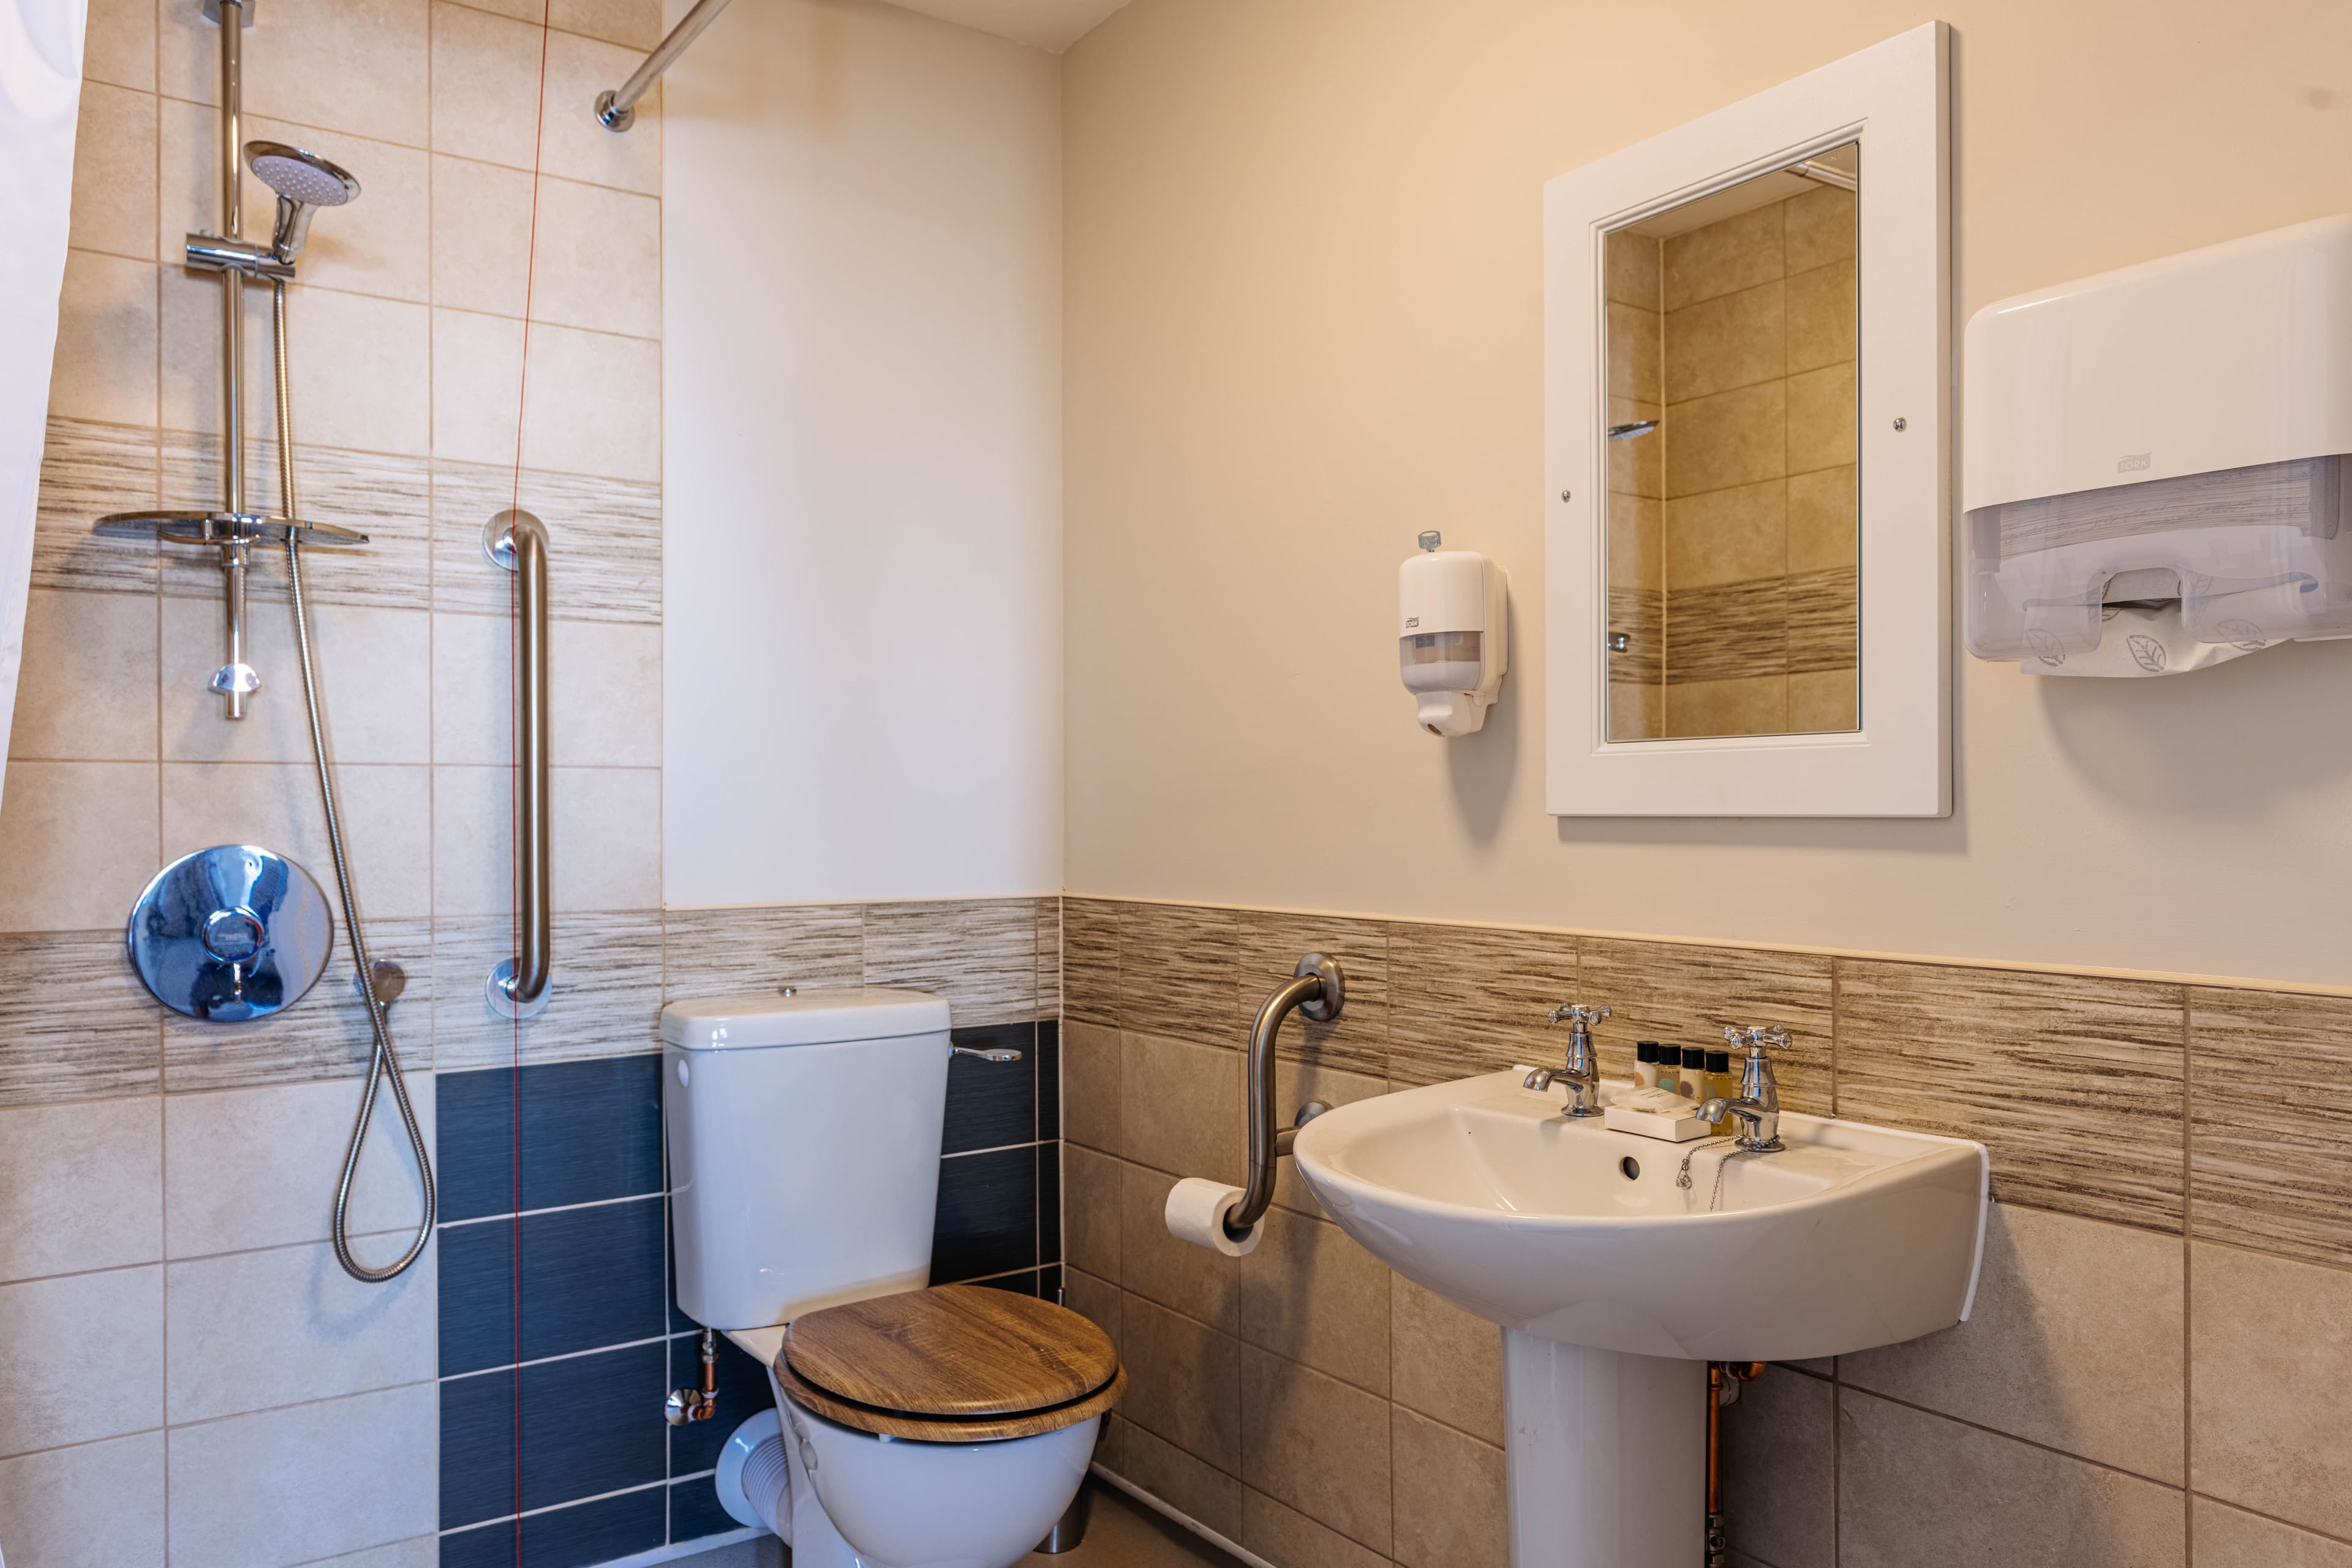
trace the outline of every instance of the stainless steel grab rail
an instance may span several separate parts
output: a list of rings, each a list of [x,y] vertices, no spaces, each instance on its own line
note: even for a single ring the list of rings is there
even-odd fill
[[[634,107],[675,60],[724,9],[729,0],[699,0],[618,89],[608,89],[599,94],[594,106],[595,119],[608,130],[625,132],[634,124]]]
[[[1292,1127],[1277,1130],[1273,1126],[1276,1092],[1276,1039],[1283,1019],[1295,1009],[1317,1023],[1335,1020],[1342,1014],[1345,992],[1344,973],[1338,960],[1312,952],[1299,959],[1293,979],[1269,994],[1257,1012],[1251,1032],[1248,1064],[1248,1181],[1243,1199],[1227,1211],[1223,1223],[1227,1236],[1237,1241],[1246,1237],[1273,1204],[1278,1159],[1290,1152],[1297,1129],[1326,1108],[1314,1101],[1301,1107]]]
[[[521,754],[517,786],[518,923],[521,931],[520,952],[495,966],[486,980],[485,998],[491,1010],[507,1018],[535,1016],[548,1005],[551,971],[551,862],[550,840],[550,752],[548,542],[544,524],[527,510],[510,510],[498,512],[484,528],[484,551],[493,564],[519,574],[520,630],[516,665],[518,731]]]

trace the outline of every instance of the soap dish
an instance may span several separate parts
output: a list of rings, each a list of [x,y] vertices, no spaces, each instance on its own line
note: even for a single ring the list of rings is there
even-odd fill
[[[1604,1108],[1604,1126],[1610,1130],[1675,1142],[1692,1141],[1709,1136],[1714,1130],[1711,1124],[1692,1114],[1677,1116],[1650,1112],[1612,1105]]]

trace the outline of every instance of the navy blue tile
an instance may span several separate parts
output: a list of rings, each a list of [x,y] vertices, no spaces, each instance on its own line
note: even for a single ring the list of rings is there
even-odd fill
[[[663,1334],[666,1267],[662,1197],[648,1198],[526,1216],[520,1223],[521,1358],[527,1362]],[[442,1229],[439,1270],[439,1366],[444,1376],[509,1363],[514,1360],[515,1239],[510,1222],[492,1221]]]
[[[733,1430],[760,1411],[773,1407],[774,1400],[766,1370],[722,1334],[719,1337],[718,1415],[711,1419],[674,1429],[670,1434],[669,1474],[688,1475],[712,1468]],[[669,1340],[670,1387],[699,1386],[700,1374],[699,1335],[686,1335]]]
[[[1037,1273],[1034,1269],[971,1282],[982,1287],[1032,1296],[1037,1295]]]
[[[659,1342],[525,1366],[520,1370],[520,1507],[527,1511],[666,1479],[668,1432],[661,1403],[669,1385],[665,1347]],[[517,1476],[514,1456],[518,1378],[510,1369],[444,1381],[442,1388],[441,1468],[441,1528],[452,1529],[516,1512]]]
[[[941,1160],[929,1282],[949,1283],[1035,1266],[1036,1163],[1033,1148],[1018,1147]]]
[[[1041,1263],[1055,1264],[1061,1260],[1061,1203],[1060,1143],[1049,1142],[1036,1146],[1037,1232],[1038,1256]]]
[[[436,1158],[444,1217],[454,1221],[513,1211],[519,1127],[523,1209],[551,1208],[662,1191],[660,1058],[649,1054],[624,1057],[443,1074],[436,1089]]]
[[[1043,1142],[1060,1138],[1060,1060],[1057,1020],[1046,1019],[1036,1023],[1037,1058],[1037,1137]]]
[[[690,1542],[743,1528],[727,1512],[718,1498],[713,1479],[708,1476],[672,1484],[669,1489],[670,1539],[673,1543]]]
[[[1031,1142],[1035,1138],[1035,1073],[1034,1025],[1025,1023],[954,1029],[950,1037],[956,1045],[980,1049],[1010,1047],[1023,1052],[1019,1063],[992,1063],[968,1057],[950,1058],[941,1152],[951,1153]]]
[[[667,1488],[658,1486],[527,1517],[521,1522],[521,1546],[518,1554],[514,1523],[502,1522],[440,1539],[440,1568],[583,1568],[658,1548],[665,1542]]]
[[[1042,1298],[1058,1304],[1065,1304],[1063,1296],[1062,1269],[1058,1265],[1039,1269],[1038,1294]]]

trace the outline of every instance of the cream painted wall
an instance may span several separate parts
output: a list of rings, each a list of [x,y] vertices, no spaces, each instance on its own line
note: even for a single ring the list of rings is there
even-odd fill
[[[1065,57],[1068,869],[1072,890],[2352,984],[2352,644],[2292,647],[2198,675],[2147,682],[2044,681],[1956,656],[1957,811],[1938,822],[1554,820],[1541,804],[1541,184],[1548,177],[1939,15],[1955,25],[1957,317],[2013,291],[2352,207],[2352,7],[2336,1],[1949,0],[1938,9],[1837,0],[1630,6],[1549,0],[1137,0]],[[1425,527],[1498,557],[1512,575],[1515,647],[1502,710],[1475,740],[1444,743],[1413,729],[1391,635],[1395,566]]]
[[[1046,892],[1061,886],[1059,60],[1043,52],[864,0],[768,0],[730,9],[667,79],[665,132],[666,895],[676,905]]]

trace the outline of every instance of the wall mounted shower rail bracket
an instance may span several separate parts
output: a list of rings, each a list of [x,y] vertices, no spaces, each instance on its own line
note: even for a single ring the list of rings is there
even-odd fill
[[[597,121],[615,133],[629,131],[635,121],[635,106],[675,61],[727,5],[729,0],[699,0],[619,89],[604,90],[596,99],[593,111]]]
[[[485,982],[485,1001],[493,1013],[510,1019],[533,1017],[545,1010],[551,994],[551,859],[548,539],[544,524],[528,510],[498,511],[484,527],[483,550],[491,564],[517,574],[520,621],[515,676],[517,731],[520,751],[516,795],[517,910],[520,951],[491,969]]]

